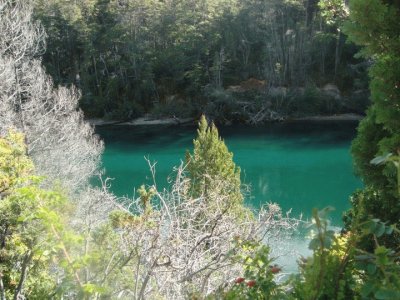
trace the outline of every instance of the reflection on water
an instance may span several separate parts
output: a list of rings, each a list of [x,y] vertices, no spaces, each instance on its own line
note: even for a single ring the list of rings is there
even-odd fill
[[[268,187],[268,181],[266,176],[260,175],[258,181],[258,190],[260,191],[260,195],[264,197],[266,197],[269,192]]]

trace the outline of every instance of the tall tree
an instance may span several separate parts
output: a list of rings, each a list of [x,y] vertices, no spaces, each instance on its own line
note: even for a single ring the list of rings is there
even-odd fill
[[[342,45],[344,41],[343,36],[341,29],[343,22],[347,19],[348,15],[348,9],[347,4],[345,0],[320,0],[319,5],[322,15],[325,19],[328,24],[332,26],[337,31],[336,36],[335,56],[334,69],[334,76],[335,80],[337,79],[339,64],[340,64],[341,52]]]
[[[235,206],[242,205],[243,201],[243,197],[241,191],[240,170],[233,161],[233,154],[229,152],[225,144],[218,134],[218,130],[213,123],[209,124],[203,114],[199,122],[198,137],[193,141],[194,147],[193,154],[187,153],[187,159],[189,174],[191,181],[191,190],[194,197],[205,197],[204,201],[209,201],[210,195],[216,192],[226,197],[226,201],[229,206]]]
[[[367,113],[366,117],[360,124],[358,128],[358,134],[352,145],[352,151],[356,169],[366,184],[372,188],[373,193],[367,191],[365,196],[359,197],[356,208],[360,212],[394,223],[399,223],[400,208],[398,204],[400,197],[397,185],[396,166],[390,162],[384,165],[374,165],[370,163],[374,157],[389,154],[400,155],[400,39],[399,35],[400,29],[399,19],[400,15],[400,3],[396,1],[368,0],[351,0],[350,5],[350,21],[345,24],[345,31],[351,40],[363,47],[360,54],[372,61],[373,65],[369,72],[371,79],[370,85],[372,104]]]

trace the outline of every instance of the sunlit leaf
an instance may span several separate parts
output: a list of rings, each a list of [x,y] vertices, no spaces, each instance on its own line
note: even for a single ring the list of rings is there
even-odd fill
[[[388,153],[388,154],[382,156],[378,156],[371,160],[370,163],[375,165],[379,165],[387,162],[390,157],[392,156],[392,153]]]

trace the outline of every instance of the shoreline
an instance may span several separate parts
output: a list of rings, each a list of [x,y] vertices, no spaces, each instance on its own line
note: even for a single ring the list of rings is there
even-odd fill
[[[85,120],[93,126],[145,126],[168,125],[180,125],[195,124],[195,118],[175,118],[177,117],[169,118],[157,118],[145,117],[141,117],[128,121],[106,120],[99,118],[87,119]]]
[[[289,119],[287,120],[300,121],[359,121],[363,119],[364,117],[365,116],[353,113],[343,113],[345,114],[326,115],[322,115],[310,116],[298,118]]]
[[[106,120],[100,118],[86,119],[92,126],[146,126],[169,125],[195,125],[196,121],[196,118],[179,118],[175,117],[169,118],[161,118],[141,117],[130,121]],[[319,115],[303,117],[291,118],[284,119],[282,122],[305,121],[315,121],[319,122],[330,121],[358,121],[362,120],[364,116],[358,114],[350,113],[343,113],[345,114],[325,115]]]

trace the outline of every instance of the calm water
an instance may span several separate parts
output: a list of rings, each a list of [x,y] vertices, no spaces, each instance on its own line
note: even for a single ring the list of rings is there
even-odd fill
[[[308,219],[313,207],[323,208],[329,204],[337,209],[332,215],[333,224],[340,225],[341,213],[349,207],[348,198],[352,191],[361,186],[360,180],[354,176],[349,149],[351,140],[355,137],[356,122],[294,122],[282,124],[273,124],[263,127],[222,127],[219,132],[234,155],[234,161],[242,170],[242,181],[251,186],[251,196],[246,199],[247,205],[257,207],[270,201],[279,203],[284,210],[292,209],[293,217],[302,214]],[[192,149],[192,141],[196,134],[195,127],[144,127],[115,126],[97,128],[97,132],[105,141],[105,151],[103,157],[103,164],[107,176],[113,178],[111,190],[116,194],[132,196],[134,189],[144,183],[151,184],[152,180],[148,165],[144,157],[157,162],[156,167],[157,186],[162,187],[167,186],[167,177],[171,176],[173,167],[179,164],[187,149]]]

